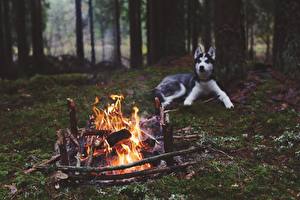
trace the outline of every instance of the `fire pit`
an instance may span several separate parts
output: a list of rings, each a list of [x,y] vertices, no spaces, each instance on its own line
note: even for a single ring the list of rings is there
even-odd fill
[[[112,103],[108,103],[105,108],[99,108],[100,98],[96,97],[92,110],[93,114],[90,116],[86,128],[77,128],[76,108],[75,103],[72,99],[67,99],[70,121],[70,128],[57,130],[57,141],[55,144],[55,154],[52,158],[25,171],[27,173],[37,170],[44,170],[48,168],[49,164],[55,163],[54,167],[56,171],[54,175],[56,187],[59,187],[58,183],[62,180],[72,181],[74,183],[81,183],[109,185],[127,184],[136,181],[140,181],[158,177],[165,174],[196,164],[196,161],[175,161],[174,157],[198,152],[204,150],[203,146],[193,147],[178,151],[174,151],[174,140],[172,127],[169,122],[168,113],[164,111],[158,99],[155,99],[156,114],[147,119],[141,120],[138,114],[139,110],[137,107],[133,107],[133,113],[129,116],[124,116],[122,109],[122,102],[125,98],[121,95],[110,95]]]

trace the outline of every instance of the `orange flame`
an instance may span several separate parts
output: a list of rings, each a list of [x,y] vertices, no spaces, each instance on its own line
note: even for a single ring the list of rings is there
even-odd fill
[[[106,156],[106,162],[113,166],[124,165],[141,160],[143,156],[141,152],[142,146],[141,138],[143,133],[140,128],[139,123],[140,123],[140,119],[138,115],[139,110],[137,107],[133,107],[133,112],[131,117],[124,117],[122,111],[122,102],[124,99],[124,95],[111,95],[110,97],[115,103],[108,104],[105,109],[98,108],[97,106],[100,102],[100,98],[96,97],[93,107],[94,119],[95,126],[97,130],[103,130],[111,132],[119,131],[123,129],[127,129],[131,133],[131,137],[127,141],[120,144],[118,143],[112,147],[110,147],[107,141],[104,141],[105,145],[105,149],[100,151],[103,152],[110,153],[114,147],[117,156],[110,157]],[[152,166],[149,164],[143,164],[145,165],[133,167],[125,170],[121,170],[114,173],[123,173],[150,168]],[[91,148],[88,145],[87,150],[88,154],[91,152]],[[95,151],[93,155],[97,154]]]

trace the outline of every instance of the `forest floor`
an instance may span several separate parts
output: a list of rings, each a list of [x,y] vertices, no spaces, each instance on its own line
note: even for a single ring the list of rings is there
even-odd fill
[[[68,115],[66,107],[66,98],[71,97],[77,102],[79,126],[84,127],[96,95],[105,97],[113,93],[122,93],[126,96],[124,109],[129,113],[132,106],[137,105],[140,109],[142,115],[149,115],[154,112],[151,91],[166,74],[190,71],[190,67],[150,67],[142,70],[114,72],[107,72],[98,75],[97,81],[91,81],[91,76],[83,74],[73,74],[49,76],[38,75],[28,80],[0,81],[0,161],[0,199],[152,199],[300,199],[300,112],[299,105],[300,99],[299,86],[275,71],[265,69],[257,71],[251,71],[245,80],[235,86],[228,89],[230,95],[235,102],[235,108],[227,111],[222,104],[216,101],[204,103],[200,100],[190,107],[179,106],[179,110],[172,112],[170,117],[175,130],[185,130],[186,134],[199,134],[204,137],[208,137],[220,149],[227,154],[210,155],[198,165],[192,168],[194,175],[188,178],[181,173],[177,174],[171,174],[160,179],[124,186],[103,188],[92,186],[65,186],[57,190],[50,187],[48,175],[37,172],[27,175],[23,174],[23,170],[35,163],[50,157],[53,152],[53,146],[56,140],[56,130],[68,127]]]

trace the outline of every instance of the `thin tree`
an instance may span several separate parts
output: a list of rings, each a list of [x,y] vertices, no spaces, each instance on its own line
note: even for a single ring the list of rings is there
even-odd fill
[[[199,44],[199,40],[200,26],[199,27],[200,21],[199,23],[200,16],[199,18],[201,6],[198,0],[191,0],[192,2],[192,14],[191,12],[192,18],[192,51],[194,52],[197,48]]]
[[[94,29],[94,19],[92,18],[94,18],[93,14],[94,16],[93,9],[93,1],[91,0],[89,0],[89,12],[90,26],[90,30],[91,46],[91,61],[94,66],[96,61],[95,54],[95,46]]]
[[[277,0],[275,2],[275,19],[273,51],[273,62],[274,66],[283,71],[288,72],[295,75],[299,75],[300,57],[300,5],[300,1],[288,0],[283,1]]]
[[[242,75],[243,71],[243,67],[245,60],[245,39],[244,24],[242,12],[242,0],[214,0],[215,21],[215,37],[217,56],[217,65],[216,70],[218,75],[222,76],[223,74],[222,80],[226,81],[232,80],[236,74]]]
[[[142,48],[142,42],[141,21],[141,0],[129,0],[129,11],[130,31],[130,64],[132,68],[138,68],[142,66],[143,65]]]
[[[83,38],[83,34],[82,17],[82,1],[80,0],[75,0],[76,19],[76,50],[78,59],[83,63],[84,61],[84,53]]]
[[[16,25],[17,46],[18,50],[18,61],[19,69],[24,72],[28,65],[29,48],[27,38],[27,32],[26,25],[27,27],[26,14],[26,4],[25,0],[14,0],[13,2],[16,13],[15,19],[16,21],[15,25]]]
[[[5,55],[5,47],[4,38],[3,21],[3,0],[0,0],[0,55]],[[5,78],[5,63],[3,58],[3,56],[1,60],[0,58],[0,78]]]
[[[203,16],[204,23],[203,38],[203,42],[205,50],[206,51],[208,51],[210,47],[211,45],[212,47],[212,1],[210,0],[204,0],[204,7],[203,12],[204,18]]]
[[[163,24],[163,20],[161,19],[162,11],[161,1],[153,0],[147,0],[147,61],[148,65],[150,65],[154,64],[159,61],[163,54],[162,49],[163,51],[162,44],[162,36],[164,28]]]
[[[41,0],[31,0],[31,10],[32,30],[32,41],[33,57],[35,68],[40,72],[42,71],[42,67],[44,60],[44,54],[43,35],[43,22],[42,9],[42,5]]]
[[[10,1],[4,0],[3,2],[4,20],[4,27],[5,45],[5,58],[6,64],[10,70],[13,63],[12,46],[12,37],[11,22],[11,18],[10,14],[11,12]]]
[[[121,63],[121,41],[120,24],[120,4],[119,0],[114,0],[114,18],[113,16],[114,24],[114,31],[113,29],[114,35],[114,44],[113,61],[118,65],[122,64]]]

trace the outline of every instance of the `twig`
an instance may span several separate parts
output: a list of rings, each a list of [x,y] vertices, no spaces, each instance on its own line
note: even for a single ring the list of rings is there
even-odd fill
[[[25,170],[24,173],[27,174],[34,172],[42,168],[43,169],[44,169],[49,165],[55,162],[59,161],[60,157],[60,154],[56,155],[55,155],[50,158],[50,159],[42,161],[41,163],[33,165],[30,169]]]

